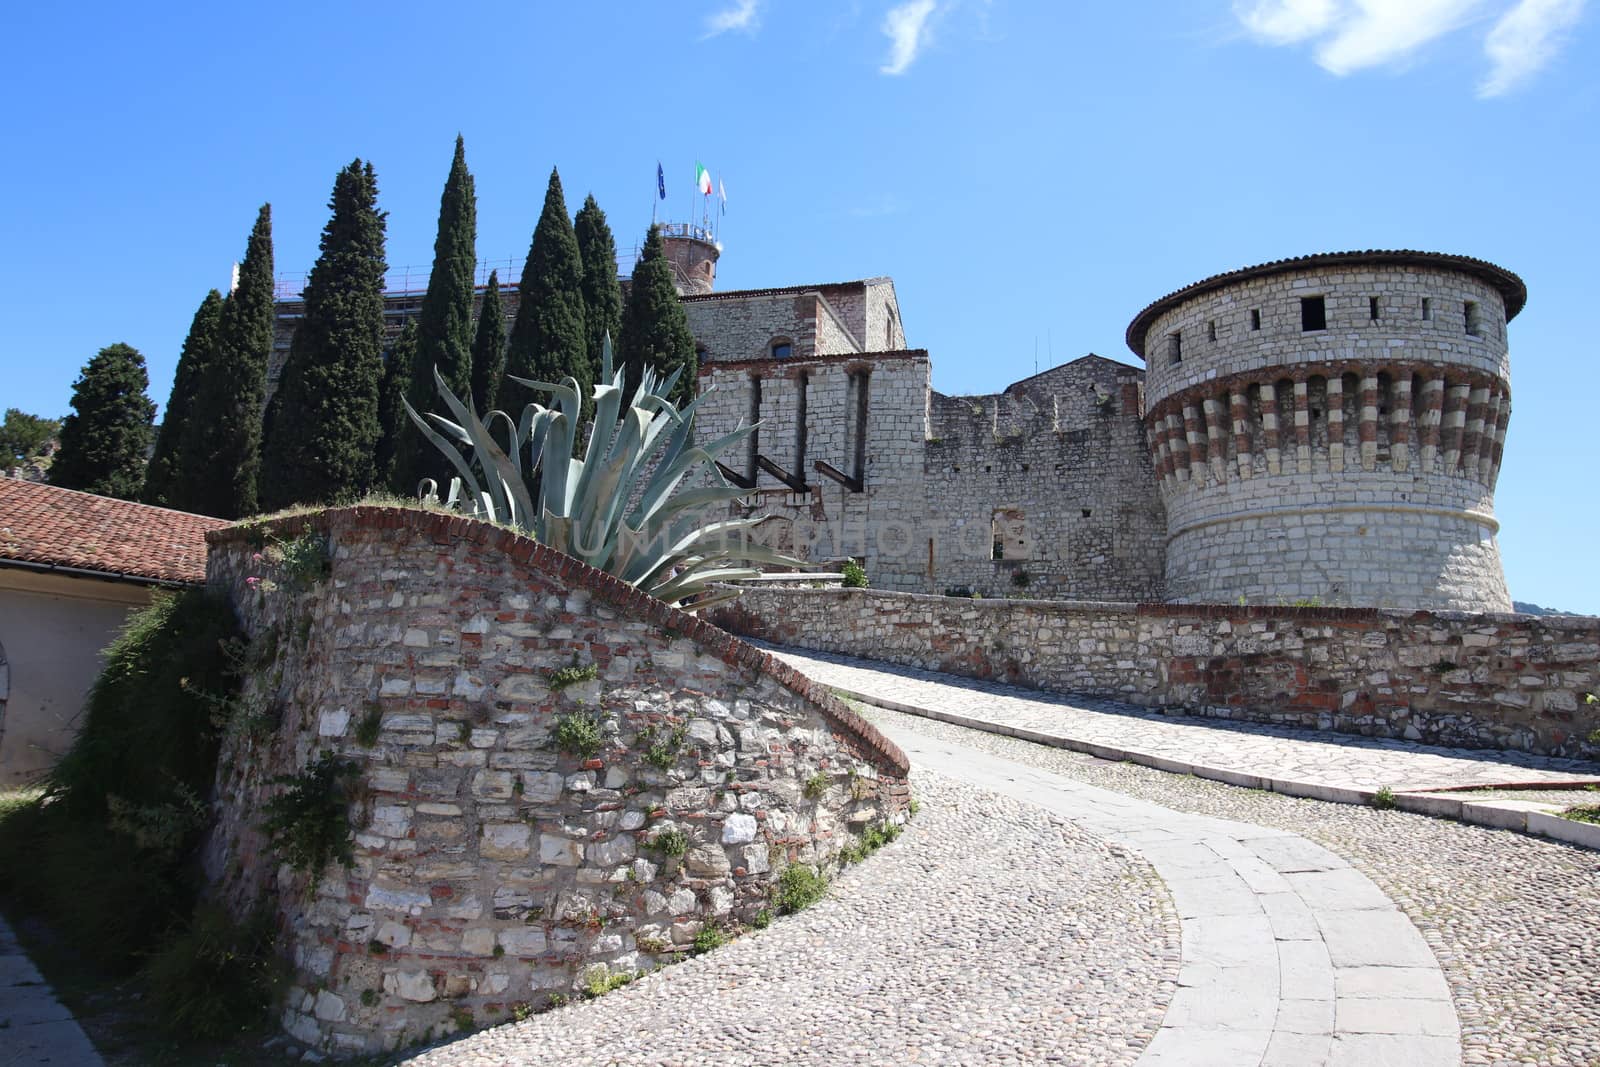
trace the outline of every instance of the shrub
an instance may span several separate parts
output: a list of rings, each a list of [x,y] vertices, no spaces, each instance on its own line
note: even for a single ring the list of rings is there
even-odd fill
[[[225,649],[242,647],[243,637],[227,604],[199,589],[158,596],[149,606],[133,614],[105,654],[105,667],[89,691],[82,730],[49,777],[47,791],[76,817],[100,819],[107,815],[109,795],[134,805],[173,804],[182,788],[195,797],[210,794],[220,733],[212,715],[219,703],[231,700],[238,688],[237,666]]]
[[[797,913],[825,897],[829,883],[827,877],[815,868],[806,865],[796,864],[785,868],[779,877],[774,899],[779,914],[787,915]]]
[[[383,712],[380,704],[376,701],[372,701],[367,704],[362,716],[357,722],[354,733],[355,740],[360,747],[371,748],[376,744],[380,736]]]
[[[331,751],[325,751],[299,775],[275,777],[273,783],[288,787],[285,791],[269,800],[265,806],[266,818],[261,828],[268,838],[269,847],[279,859],[299,871],[309,874],[315,884],[326,865],[336,860],[348,868],[353,858],[349,809],[351,801],[349,782],[360,774],[358,765],[341,759]]]
[[[846,588],[865,588],[869,585],[867,574],[861,563],[853,559],[847,559],[841,567],[842,577],[841,585]]]
[[[814,800],[821,798],[826,792],[830,780],[828,775],[820,771],[806,778],[803,787],[803,793],[806,798]]]
[[[206,1039],[219,1039],[260,1028],[274,1002],[283,972],[274,951],[274,928],[270,913],[263,912],[242,924],[236,924],[220,906],[208,905],[200,907],[186,930],[172,938],[150,957],[142,976],[162,1025],[174,1033]]]

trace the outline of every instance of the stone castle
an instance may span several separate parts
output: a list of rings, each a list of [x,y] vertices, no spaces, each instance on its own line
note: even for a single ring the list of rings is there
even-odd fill
[[[751,491],[747,513],[773,515],[770,540],[811,561],[861,560],[876,587],[899,591],[1081,600],[1343,605],[1510,612],[1491,506],[1510,410],[1506,325],[1527,300],[1520,278],[1480,259],[1409,250],[1313,254],[1215,275],[1164,296],[1136,314],[1126,340],[1145,368],[1090,354],[981,396],[947,396],[932,389],[929,353],[908,346],[893,282],[888,278],[724,292],[714,290],[718,247],[704,231],[671,226],[664,237],[700,357],[701,431],[708,440],[743,423],[760,423],[739,456],[724,456],[723,475]],[[388,308],[395,331],[420,302],[420,294],[394,294]],[[279,350],[286,351],[298,305],[280,302]],[[507,286],[508,323],[517,295]]]

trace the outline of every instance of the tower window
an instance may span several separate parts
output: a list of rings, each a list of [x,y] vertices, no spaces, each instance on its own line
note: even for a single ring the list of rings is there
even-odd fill
[[[1302,332],[1318,331],[1326,329],[1326,317],[1325,298],[1321,296],[1301,298]]]
[[[1168,335],[1168,356],[1170,365],[1176,365],[1182,361],[1181,331],[1175,331]]]
[[[1466,301],[1464,307],[1465,333],[1474,336],[1479,336],[1481,332],[1479,317],[1479,307],[1476,302]]]
[[[1369,319],[1372,321],[1378,321],[1380,317],[1380,301],[1378,297],[1374,296],[1369,298]]]
[[[1217,337],[1216,324],[1214,320],[1209,320],[1207,324],[1208,342],[1216,343]]]
[[[772,359],[786,359],[790,357],[792,353],[792,346],[789,342],[783,341],[772,343],[770,350]]]
[[[1431,320],[1431,299],[1424,297],[1421,303],[1421,316],[1423,320]]]
[[[1261,328],[1261,318],[1259,309],[1252,309],[1250,313],[1251,331],[1259,331]]]

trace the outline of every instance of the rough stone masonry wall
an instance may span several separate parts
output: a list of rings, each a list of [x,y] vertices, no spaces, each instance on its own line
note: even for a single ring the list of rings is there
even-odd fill
[[[286,539],[304,522],[331,547],[331,576],[299,594],[236,526],[212,535],[208,581],[232,599],[251,638],[256,667],[245,688],[254,717],[275,727],[232,731],[219,763],[215,826],[205,857],[216,892],[240,915],[265,899],[274,901],[296,972],[282,1020],[293,1036],[330,1052],[353,1053],[392,1048],[573,992],[593,966],[626,972],[672,960],[706,923],[749,923],[768,902],[770,886],[789,863],[827,863],[854,829],[900,817],[908,798],[904,755],[825,691],[725,632],[507,530],[434,512],[357,507],[271,523],[268,531]],[[326,749],[356,765],[354,863],[346,870],[333,863],[315,885],[269,855],[259,827],[276,776],[297,774]],[[605,745],[589,760],[557,751],[552,729],[565,714],[592,714],[602,726]],[[667,829],[688,835],[686,855],[668,856],[648,844]],[[595,678],[557,689],[551,672],[593,666]],[[375,741],[364,745],[359,726],[370,713],[380,717]],[[665,770],[644,759],[651,743],[665,745]]]
[[[715,613],[716,622],[734,632],[802,648],[856,655],[916,667],[1223,718],[1276,723],[1457,746],[1519,750],[1567,757],[1600,758],[1600,706],[1585,704],[1585,695],[1600,688],[1600,619],[1338,609],[967,600],[863,590],[752,589]]]
[[[738,450],[722,455],[722,463],[741,475],[755,475],[757,490],[747,503],[749,513],[774,517],[762,537],[803,559],[817,561],[861,557],[879,586],[919,590],[926,589],[926,540],[931,534],[924,483],[929,364],[925,351],[714,363],[701,367],[700,389],[716,388],[702,402],[695,431],[702,439],[711,440],[757,418],[760,430]],[[754,466],[756,452],[805,481],[807,492],[797,494]],[[821,459],[848,477],[861,476],[863,487],[859,493],[813,469]],[[865,426],[860,425],[858,396],[864,374],[866,383]]]
[[[997,395],[951,397],[933,393],[926,461],[931,573],[919,592],[938,592],[958,586],[987,596],[1027,595],[1035,598],[1155,600],[1162,597],[1166,520],[1146,450],[1139,392],[1142,370],[1096,356],[1088,356],[1019,382]],[[1003,532],[1003,559],[995,559],[994,540]]]
[[[1326,604],[1504,611],[1511,607],[1500,563],[1492,501],[1511,407],[1504,300],[1498,290],[1470,275],[1449,269],[1369,264],[1290,269],[1220,287],[1178,303],[1152,320],[1143,340],[1149,364],[1149,447],[1169,520],[1168,599],[1207,602],[1316,600]],[[1312,296],[1325,302],[1326,329],[1303,330],[1302,300]]]

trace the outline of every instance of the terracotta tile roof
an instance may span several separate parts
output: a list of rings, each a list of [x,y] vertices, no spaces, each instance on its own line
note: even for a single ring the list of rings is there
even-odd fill
[[[223,520],[8,478],[0,477],[0,564],[11,561],[93,571],[141,582],[203,583],[206,560],[205,532],[229,525]]]

